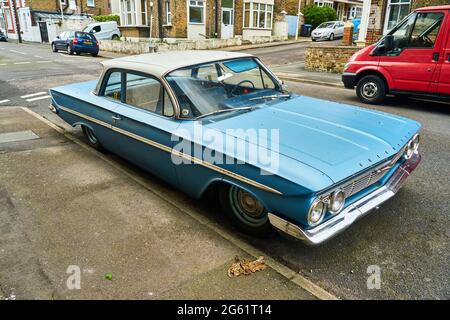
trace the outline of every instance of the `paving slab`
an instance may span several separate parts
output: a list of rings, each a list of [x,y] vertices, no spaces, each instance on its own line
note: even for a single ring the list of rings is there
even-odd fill
[[[229,278],[225,272],[236,256],[251,259],[242,249],[149,190],[91,152],[70,140],[20,108],[0,108],[0,133],[31,130],[38,135],[39,139],[21,141],[20,149],[0,142],[0,294],[5,297],[15,295],[17,299],[172,299],[176,298],[233,299],[315,299],[311,294],[271,268],[249,276]],[[80,289],[70,289],[73,278],[80,271]],[[113,280],[104,279],[109,272]]]

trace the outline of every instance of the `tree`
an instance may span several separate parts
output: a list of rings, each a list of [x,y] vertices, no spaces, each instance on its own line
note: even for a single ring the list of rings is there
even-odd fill
[[[337,19],[337,15],[335,10],[333,8],[329,7],[320,7],[313,5],[309,5],[304,8],[303,12],[305,21],[306,24],[310,24],[315,28],[322,23],[325,22],[329,21],[333,21]]]

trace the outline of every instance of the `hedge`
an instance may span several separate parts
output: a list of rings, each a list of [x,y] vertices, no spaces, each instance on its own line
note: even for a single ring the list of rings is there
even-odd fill
[[[315,28],[319,25],[324,22],[331,21],[333,21],[337,19],[337,15],[335,10],[333,8],[329,7],[318,7],[314,5],[307,5],[303,11],[305,22],[307,24],[312,24],[314,29]]]
[[[93,16],[93,19],[98,22],[116,21],[119,25],[120,23],[120,17],[117,15],[99,15],[97,16]]]

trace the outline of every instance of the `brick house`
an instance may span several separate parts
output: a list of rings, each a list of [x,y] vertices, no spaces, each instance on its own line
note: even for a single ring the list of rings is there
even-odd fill
[[[0,28],[7,31],[8,37],[15,39],[18,38],[15,21],[17,16],[22,39],[26,41],[47,42],[66,29],[79,30],[92,21],[90,17],[94,15],[109,14],[109,9],[107,5],[109,0],[11,0],[0,0]],[[12,4],[12,1],[16,3],[17,12],[15,15]]]
[[[374,43],[383,35],[387,33],[399,22],[412,11],[421,7],[437,5],[445,5],[449,4],[450,0],[372,0],[371,4],[368,29],[366,39],[366,43]]]

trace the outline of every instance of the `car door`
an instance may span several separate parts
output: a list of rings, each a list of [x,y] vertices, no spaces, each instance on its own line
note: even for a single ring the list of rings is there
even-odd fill
[[[65,49],[65,41],[67,32],[63,32],[59,35],[59,39],[57,38],[55,42],[57,49]]]
[[[339,33],[339,37],[343,37],[344,29],[344,24],[343,22],[339,22],[339,28],[338,26]]]
[[[439,62],[439,57],[443,34],[441,26],[445,16],[443,11],[428,11],[426,12],[417,12],[409,16],[409,18],[390,32],[394,37],[395,48],[384,55],[380,57],[380,62],[379,66],[389,73],[394,81],[394,90],[429,93],[431,88],[430,85]]]
[[[171,151],[173,143],[171,139],[171,133],[175,131],[179,125],[179,121],[174,118],[174,110],[172,102],[164,87],[158,79],[146,74],[131,72],[124,72],[124,87],[122,101],[119,107],[115,110],[116,114],[113,118],[112,128],[119,136],[115,142],[116,148],[121,155],[145,169],[162,178],[173,185],[177,185],[175,166],[171,159]]]
[[[104,39],[104,33],[103,29],[101,25],[97,25],[92,28],[91,33],[93,33],[95,35],[96,39]]]
[[[445,95],[450,96],[450,11],[447,11],[447,15],[445,25],[446,25],[445,29],[443,45],[442,45],[440,61],[441,61],[439,73],[436,76],[437,88],[436,92],[441,95]]]

